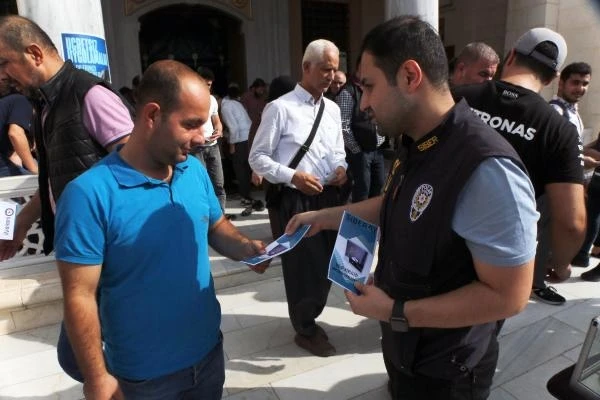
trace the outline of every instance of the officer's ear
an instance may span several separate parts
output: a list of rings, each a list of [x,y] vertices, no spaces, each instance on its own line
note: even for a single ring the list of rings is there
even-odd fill
[[[414,60],[406,60],[400,67],[397,72],[396,77],[396,84],[402,88],[409,93],[415,92],[420,85],[423,79],[423,73],[418,63]]]

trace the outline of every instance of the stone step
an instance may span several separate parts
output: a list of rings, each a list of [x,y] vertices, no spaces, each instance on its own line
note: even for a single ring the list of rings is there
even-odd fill
[[[39,264],[15,269],[9,273],[4,273],[0,280],[0,335],[23,331],[56,323],[62,321],[63,313],[62,290],[59,276],[53,261],[44,257],[44,262]],[[211,255],[211,266],[215,287],[218,290],[265,280],[282,275],[280,258],[274,259],[270,268],[263,274],[258,274],[251,270],[244,264],[231,261],[217,255]]]
[[[0,336],[57,323],[62,320],[63,312],[62,289],[54,258],[36,255],[29,255],[8,260],[4,265],[9,267],[0,268]],[[253,282],[258,282],[282,275],[280,258],[274,258],[271,267],[263,274],[258,274],[251,270],[243,263],[232,261],[210,249],[209,256],[215,288],[219,290]],[[250,216],[242,217],[241,213],[244,209],[234,197],[227,200],[227,212],[238,216],[232,222],[243,234],[252,239],[258,239],[268,243],[272,240],[267,210],[253,212]],[[255,192],[253,197],[264,200],[261,192]],[[11,188],[9,193],[13,193],[15,189]]]

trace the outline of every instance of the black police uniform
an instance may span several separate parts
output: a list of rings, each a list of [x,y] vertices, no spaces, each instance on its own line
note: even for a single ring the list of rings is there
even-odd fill
[[[424,298],[452,291],[477,279],[471,255],[464,240],[452,230],[452,221],[458,196],[473,172],[484,159],[491,157],[507,157],[524,169],[519,157],[509,143],[482,122],[470,109],[465,101],[457,104],[443,123],[417,142],[410,144],[403,158],[396,161],[387,183],[381,215],[382,234],[379,251],[379,259],[374,283],[394,299],[407,300]],[[497,359],[497,321],[485,324],[455,329],[410,328],[406,333],[392,331],[390,324],[381,322],[383,353],[395,398],[436,399],[461,399],[459,392],[480,393],[473,398],[487,398]]]

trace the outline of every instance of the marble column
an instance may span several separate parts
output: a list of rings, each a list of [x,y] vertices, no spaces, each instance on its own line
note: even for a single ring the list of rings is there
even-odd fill
[[[245,36],[247,71],[247,78],[249,83],[259,76],[268,82],[273,78],[282,75],[290,75],[292,69],[290,63],[290,41],[289,12],[288,1],[274,0],[253,1],[253,19],[245,22],[241,27]]]
[[[438,29],[439,7],[438,0],[385,0],[385,16],[386,20],[399,15],[417,15],[430,24],[437,30]]]
[[[108,71],[108,61],[102,12],[101,0],[72,0],[50,1],[28,0],[17,0],[17,6],[19,15],[26,17],[36,22],[49,36],[57,48],[61,56],[66,59],[72,59],[78,68],[82,68],[99,76],[110,79],[110,75]]]

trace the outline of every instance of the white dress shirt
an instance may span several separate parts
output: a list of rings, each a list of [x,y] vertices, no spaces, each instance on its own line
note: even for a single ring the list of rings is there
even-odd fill
[[[228,139],[231,144],[247,141],[252,122],[246,110],[240,101],[231,98],[228,96],[221,101],[221,113],[223,121],[227,126],[229,131],[229,137]]]
[[[322,184],[326,184],[327,179],[337,167],[347,168],[341,125],[340,109],[334,102],[322,96],[316,103],[311,94],[297,84],[294,90],[267,104],[263,112],[260,125],[257,131],[249,156],[249,163],[254,172],[263,177],[272,183],[285,183],[289,186],[294,187],[291,183],[295,170],[288,167],[290,162],[308,137],[316,117],[321,101],[325,102],[324,110],[320,124],[309,150],[302,159],[296,169],[317,176]]]
[[[568,119],[577,129],[580,138],[582,138],[584,127],[583,122],[578,112],[578,103],[570,103],[562,98],[556,95],[551,99],[559,102],[563,104],[567,111],[568,115]],[[559,114],[564,115],[564,109],[559,105],[550,103],[551,105]]]
[[[205,139],[213,135],[214,131],[214,127],[212,123],[212,116],[218,116],[218,103],[216,99],[213,95],[210,95],[210,102],[209,115],[207,121],[202,125],[201,129]],[[216,140],[212,141],[207,141],[201,146],[203,147],[212,146],[217,144]]]

